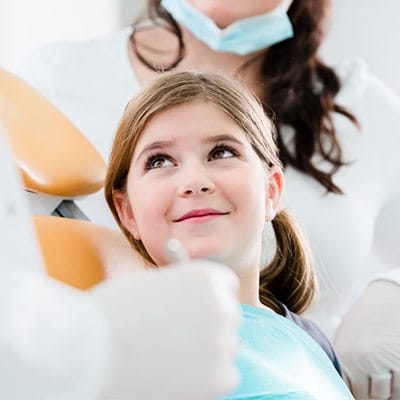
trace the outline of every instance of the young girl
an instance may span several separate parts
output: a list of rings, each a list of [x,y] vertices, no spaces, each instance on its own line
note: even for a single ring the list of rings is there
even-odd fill
[[[213,74],[183,72],[164,74],[128,103],[118,129],[111,154],[105,189],[107,201],[119,225],[134,247],[151,266],[165,267],[169,263],[165,250],[167,241],[172,238],[178,239],[193,259],[210,259],[227,265],[237,274],[240,284],[239,297],[242,304],[243,322],[241,330],[242,346],[238,362],[242,380],[239,388],[229,399],[348,399],[352,398],[334,367],[339,368],[332,348],[315,325],[297,315],[305,310],[312,300],[316,284],[308,252],[300,233],[287,212],[279,209],[283,188],[283,174],[274,140],[275,128],[253,96],[238,84]],[[264,223],[271,221],[276,239],[276,253],[268,267],[260,274],[261,243]]]

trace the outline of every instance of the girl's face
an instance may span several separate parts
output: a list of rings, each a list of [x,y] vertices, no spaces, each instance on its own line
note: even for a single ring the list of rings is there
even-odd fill
[[[261,238],[264,222],[273,218],[279,205],[282,189],[282,171],[278,168],[266,169],[249,143],[244,133],[235,122],[213,104],[199,101],[177,106],[156,115],[145,127],[135,149],[127,181],[127,194],[115,194],[114,200],[122,222],[137,240],[141,241],[158,266],[168,263],[165,252],[166,243],[171,237],[180,240],[192,258],[206,258],[225,263],[235,269],[259,265],[261,246]]]
[[[188,2],[202,13],[210,18],[221,28],[225,27],[237,20],[257,15],[263,14],[272,10],[284,1],[282,0],[238,0],[234,1],[230,0],[188,0]]]

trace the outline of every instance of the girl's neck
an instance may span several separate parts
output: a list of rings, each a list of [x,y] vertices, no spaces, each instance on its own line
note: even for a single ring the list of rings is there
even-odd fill
[[[259,299],[258,287],[258,283],[254,282],[254,280],[248,279],[240,279],[239,298],[240,303],[255,306],[260,306],[261,303]]]
[[[240,303],[262,308],[266,308],[270,310],[270,308],[266,306],[260,301],[259,296],[259,269],[257,266],[253,269],[250,269],[245,272],[237,273],[239,280],[239,291],[238,295]]]

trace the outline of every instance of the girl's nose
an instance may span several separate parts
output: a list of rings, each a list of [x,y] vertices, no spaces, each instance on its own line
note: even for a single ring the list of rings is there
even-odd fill
[[[206,173],[206,171],[202,171],[198,169],[191,169],[186,176],[185,181],[181,185],[179,189],[179,196],[186,197],[212,194],[215,190],[215,185],[213,181]]]
[[[202,186],[198,187],[189,187],[185,189],[184,190],[183,195],[186,196],[197,195],[210,192],[210,187],[206,186]]]

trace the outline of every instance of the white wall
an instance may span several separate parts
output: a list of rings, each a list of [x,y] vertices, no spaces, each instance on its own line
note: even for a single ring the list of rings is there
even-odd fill
[[[12,68],[19,63],[22,58],[35,47],[45,42],[67,39],[76,39],[105,34],[122,26],[128,25],[144,7],[146,0],[0,0],[0,66]],[[399,43],[400,33],[397,20],[400,13],[400,0],[386,0],[379,2],[375,0],[332,0],[333,5],[331,25],[327,39],[322,49],[322,54],[327,61],[336,63],[343,59],[355,57],[362,57],[369,63],[370,69],[385,81],[400,94],[400,47]]]
[[[131,24],[141,13],[145,12],[146,8],[147,2],[146,0],[119,0],[120,6],[120,20],[119,22],[121,26],[127,26]]]
[[[105,34],[117,28],[120,22],[119,2],[114,0],[0,0],[0,65],[11,69],[19,63],[21,59],[36,47],[48,42],[69,39],[78,39]]]
[[[332,0],[333,6],[330,30],[326,41],[323,46],[322,53],[327,61],[336,63],[343,59],[360,57],[366,60],[370,69],[400,95],[400,28],[399,24],[400,0],[385,0],[381,1],[371,0]]]

